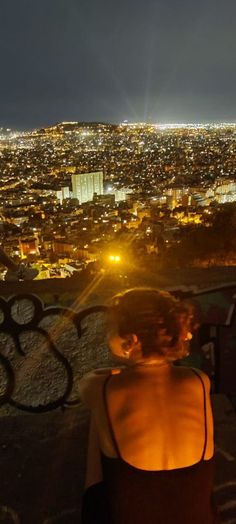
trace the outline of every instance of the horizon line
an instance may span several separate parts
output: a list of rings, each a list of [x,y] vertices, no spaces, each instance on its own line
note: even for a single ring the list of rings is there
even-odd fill
[[[124,119],[123,121],[115,122],[106,121],[100,120],[96,120],[60,121],[50,124],[44,125],[40,125],[36,127],[20,129],[21,128],[13,128],[6,126],[0,126],[0,132],[3,131],[24,133],[28,133],[42,129],[52,128],[57,126],[69,124],[74,125],[80,124],[81,125],[91,124],[95,125],[126,126],[133,126],[138,125],[158,127],[163,128],[163,127],[170,128],[192,127],[221,126],[236,126],[236,121],[234,122],[215,120],[216,121],[211,121],[183,122],[163,122],[137,121],[131,121]]]

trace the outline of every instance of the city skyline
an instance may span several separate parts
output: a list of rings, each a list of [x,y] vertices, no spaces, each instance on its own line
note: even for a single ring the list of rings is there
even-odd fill
[[[169,262],[176,264],[188,252],[188,263],[197,265],[217,263],[235,265],[235,235],[233,234],[236,198],[235,165],[235,136],[236,124],[196,125],[181,127],[133,124],[110,125],[106,124],[65,122],[48,128],[40,128],[31,132],[12,132],[0,130],[1,181],[0,202],[0,239],[8,256],[18,261],[19,257],[36,266],[38,280],[70,277],[75,271],[78,278],[83,278],[91,264],[117,264],[126,259],[136,266],[145,267],[155,272],[160,265],[168,266]],[[222,213],[228,225],[220,243],[214,228]],[[4,266],[0,274],[0,279],[8,279]],[[127,259],[126,241],[133,245]],[[206,254],[205,235],[209,236],[209,249]],[[192,235],[197,235],[195,241],[191,244]],[[227,242],[227,257],[224,251]]]
[[[97,121],[93,120],[73,121],[49,122],[47,126],[37,126],[30,128],[11,128],[7,125],[3,126],[0,126],[0,132],[25,133],[29,133],[43,129],[47,130],[59,126],[66,125],[70,124],[82,126],[98,125],[119,126],[125,126],[129,127],[136,126],[147,126],[156,127],[158,131],[158,129],[165,129],[197,128],[202,129],[200,128],[214,127],[218,128],[226,126],[229,127],[236,126],[236,118],[235,121],[223,121],[217,120],[210,122],[211,121],[202,122],[198,121],[194,122],[168,122],[138,121],[134,121],[124,120],[120,122],[118,121],[114,122],[110,121]]]
[[[88,122],[92,121],[117,123],[125,120],[158,123],[197,123],[236,122],[235,67],[235,34],[234,25],[236,6],[234,0],[227,0],[224,4],[218,0],[193,2],[170,0],[155,2],[151,0],[121,1],[117,3],[103,0],[86,3],[82,1],[53,0],[49,3],[44,0],[37,4],[24,0],[20,2],[12,0],[11,4],[2,5],[0,18],[1,50],[0,127],[24,130],[48,126],[58,122],[74,120]]]

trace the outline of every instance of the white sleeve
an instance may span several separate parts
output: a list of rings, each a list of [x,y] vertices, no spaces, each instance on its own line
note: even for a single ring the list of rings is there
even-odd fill
[[[97,393],[100,388],[102,383],[103,383],[106,376],[110,375],[112,371],[111,368],[103,368],[96,370],[92,371],[83,376],[83,377],[79,382],[78,386],[80,398],[85,405],[90,409],[92,408],[97,398]]]

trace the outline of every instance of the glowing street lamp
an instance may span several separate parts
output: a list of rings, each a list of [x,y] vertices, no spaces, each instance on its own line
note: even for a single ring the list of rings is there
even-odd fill
[[[110,255],[109,257],[109,261],[113,263],[119,263],[121,261],[121,257],[118,255]]]

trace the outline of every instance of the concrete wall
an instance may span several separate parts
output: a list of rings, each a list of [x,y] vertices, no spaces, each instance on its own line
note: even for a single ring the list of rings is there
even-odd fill
[[[32,294],[18,294],[0,297],[0,416],[18,414],[27,412],[38,413],[47,411],[78,401],[78,381],[85,373],[94,368],[109,365],[110,360],[106,343],[106,318],[105,307],[96,305],[89,307],[82,293],[78,294],[76,290],[70,292],[70,308],[61,307],[60,303],[68,303],[68,293],[57,294],[45,288],[42,297]],[[195,342],[195,352],[184,364],[202,367],[211,376],[214,390],[223,393],[236,395],[235,379],[236,365],[236,310],[235,306],[236,286],[231,285],[216,289],[200,292],[186,288],[178,291],[184,296],[191,294],[203,324]],[[90,292],[90,302],[93,297]],[[95,304],[100,297],[96,297]],[[197,358],[193,361],[193,355]]]
[[[7,299],[0,299],[0,395],[2,402],[0,409],[0,416],[28,412],[40,412],[49,411],[67,403],[75,402],[78,398],[78,381],[85,373],[94,368],[109,365],[108,351],[105,339],[105,315],[104,308],[95,307],[78,312],[58,307],[45,308],[40,299],[33,295],[21,295]]]

